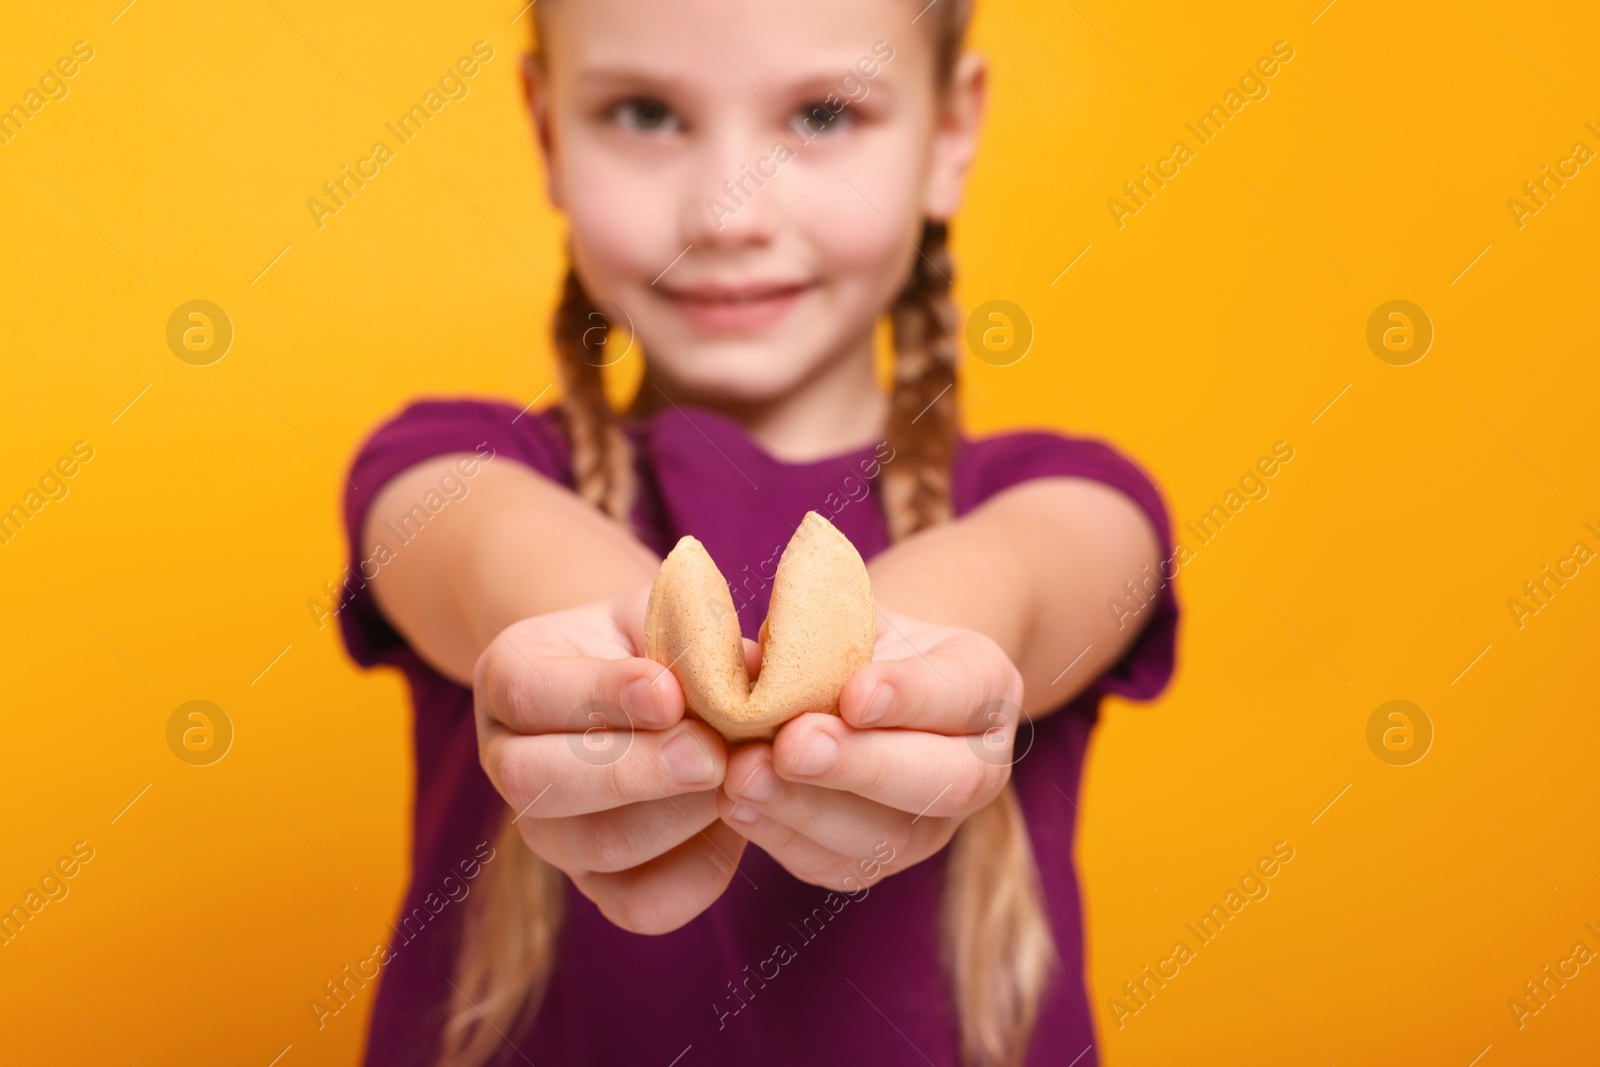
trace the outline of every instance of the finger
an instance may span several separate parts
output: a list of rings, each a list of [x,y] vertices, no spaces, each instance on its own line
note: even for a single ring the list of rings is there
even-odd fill
[[[597,727],[661,729],[682,719],[684,697],[675,677],[660,665],[641,657],[609,659],[585,656],[531,655],[504,638],[497,638],[475,683],[477,705],[483,714],[517,733],[530,734],[588,730]]]
[[[754,821],[727,821],[729,825],[749,841],[762,849],[795,877],[810,884],[845,891],[859,890],[861,880],[858,874],[852,881],[845,880],[857,872],[853,863],[849,858],[811,840],[792,826],[785,825],[754,811]],[[717,801],[719,809],[735,806],[724,795]]]
[[[494,786],[521,817],[531,813],[534,818],[564,818],[713,788],[723,781],[727,750],[719,735],[700,721],[689,721],[665,731],[595,731],[590,734],[560,734],[520,735],[492,722],[480,747],[480,762]]]
[[[631,643],[633,649],[641,654],[646,647],[645,618],[652,583],[647,583],[623,592],[612,598],[612,620],[616,627]]]
[[[784,724],[773,741],[773,764],[781,778],[849,792],[918,816],[963,817],[992,800],[1009,778],[1009,763],[984,759],[974,747],[983,737],[949,737],[917,730],[854,729],[833,715],[809,713]]]
[[[1019,672],[996,642],[976,631],[951,630],[927,651],[901,658],[873,660],[854,674],[841,692],[839,707],[844,721],[855,727],[906,727],[954,736],[987,731],[1009,720],[1013,728],[1021,713],[1022,684]]]
[[[566,872],[618,872],[648,862],[695,836],[719,818],[714,789],[567,818],[533,818],[537,805],[517,824],[525,842],[543,859]]]
[[[747,840],[718,819],[704,831],[658,858],[631,869],[614,873],[585,873],[573,877],[573,882],[615,925],[639,934],[662,934],[680,927],[709,907],[726,889],[737,869]]]
[[[763,819],[800,830],[806,838],[841,856],[862,859],[882,855],[922,856],[938,848],[948,836],[948,819],[921,818],[855,794],[781,779],[773,768],[771,747],[762,745],[743,750],[730,757],[727,776],[717,802],[718,813],[742,832]]]

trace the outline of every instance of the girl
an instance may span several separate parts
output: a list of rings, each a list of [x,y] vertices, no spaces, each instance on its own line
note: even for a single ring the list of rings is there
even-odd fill
[[[969,11],[963,0],[670,0],[542,0],[524,82],[553,201],[569,220],[571,261],[553,331],[565,395],[545,412],[479,400],[416,403],[377,431],[357,455],[345,506],[352,560],[362,562],[340,625],[357,661],[401,666],[413,690],[417,764],[413,880],[382,965],[367,1064],[1094,1064],[1072,848],[1079,770],[1101,695],[1154,696],[1170,675],[1177,607],[1150,572],[1170,534],[1158,493],[1114,448],[1041,431],[970,440],[957,428],[957,315],[948,240],[986,100],[984,65],[961,47]],[[847,683],[837,715],[802,715],[770,742],[731,746],[690,716],[671,671],[643,658],[642,609],[659,561],[682,534],[698,536],[732,583],[753,671],[777,553],[808,509],[826,513],[867,560],[880,618],[874,660]],[[646,357],[644,381],[626,414],[613,412],[600,385],[610,324],[625,319]],[[885,314],[894,328],[893,390],[885,397],[874,379],[873,330]]]

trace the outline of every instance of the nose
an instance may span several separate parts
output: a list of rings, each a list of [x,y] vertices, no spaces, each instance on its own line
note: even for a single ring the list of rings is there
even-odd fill
[[[782,216],[781,161],[786,151],[775,151],[776,141],[762,141],[754,132],[730,127],[707,138],[691,187],[692,192],[685,206],[685,241],[698,247],[731,249],[768,244],[775,238]]]

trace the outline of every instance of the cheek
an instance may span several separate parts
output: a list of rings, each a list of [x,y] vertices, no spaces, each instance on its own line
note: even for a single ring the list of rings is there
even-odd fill
[[[595,298],[613,299],[627,306],[624,293],[630,288],[648,285],[683,247],[674,243],[680,229],[676,215],[680,204],[670,170],[648,173],[631,163],[620,162],[600,148],[576,143],[562,166],[569,228],[575,255]]]
[[[915,255],[922,228],[920,160],[913,145],[898,144],[896,138],[881,137],[848,160],[825,161],[799,172],[793,197],[794,223],[813,253],[819,271],[833,287],[835,299],[853,305],[861,304],[861,312],[869,317],[884,309],[898,290]]]

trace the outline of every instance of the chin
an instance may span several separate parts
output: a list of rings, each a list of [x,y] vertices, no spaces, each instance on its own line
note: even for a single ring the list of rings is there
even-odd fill
[[[772,344],[753,341],[725,342],[706,345],[685,345],[688,354],[681,359],[652,355],[648,357],[674,384],[665,388],[686,392],[685,396],[671,396],[675,402],[761,405],[775,401],[790,393],[804,377],[808,368],[776,351]]]

